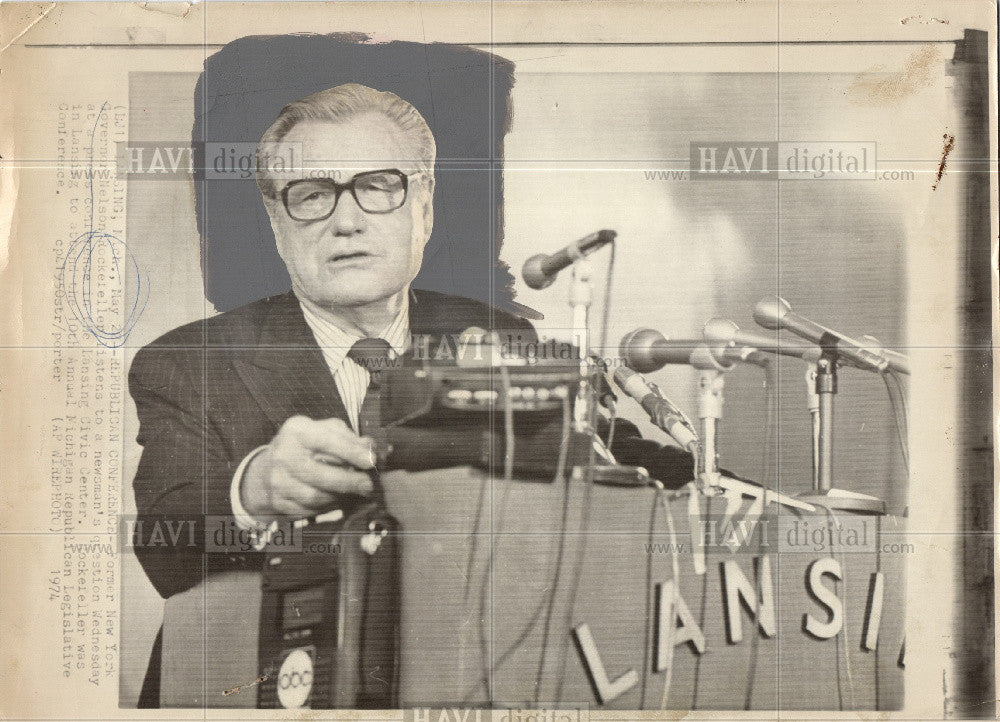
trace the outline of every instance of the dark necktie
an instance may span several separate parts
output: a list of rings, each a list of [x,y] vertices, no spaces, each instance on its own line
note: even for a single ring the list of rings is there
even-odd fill
[[[366,338],[356,341],[346,356],[369,372],[370,380],[358,416],[358,431],[360,436],[370,436],[381,424],[381,394],[384,370],[391,364],[390,356],[391,346],[387,341],[381,338]]]
[[[358,432],[360,436],[372,436],[381,425],[381,404],[383,372],[391,363],[389,355],[391,348],[390,344],[382,338],[365,338],[357,340],[348,353],[348,357],[369,372],[370,379],[358,416]],[[384,493],[378,468],[376,467],[368,471],[373,482],[375,499],[384,506],[385,502]]]

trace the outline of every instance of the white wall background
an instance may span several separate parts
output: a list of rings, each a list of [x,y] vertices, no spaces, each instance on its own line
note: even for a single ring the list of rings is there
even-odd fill
[[[687,49],[534,47],[500,49],[519,64],[513,95],[513,126],[505,145],[505,223],[501,258],[517,271],[528,255],[557,248],[600,227],[619,231],[609,334],[611,345],[635,326],[652,326],[673,337],[696,337],[706,319],[721,314],[750,329],[753,302],[778,291],[801,313],[851,334],[871,333],[890,346],[914,345],[913,353],[935,354],[934,343],[914,336],[922,327],[906,309],[914,295],[924,299],[936,281],[934,267],[949,279],[954,258],[916,272],[907,254],[915,250],[932,197],[930,189],[949,115],[943,55],[932,49],[927,77],[896,96],[872,94],[866,80],[891,77],[921,46],[862,47],[847,45],[815,50],[792,49],[779,58],[772,48]],[[881,166],[918,170],[915,181],[816,182],[647,180],[643,171],[686,167],[691,140],[780,140],[876,141]],[[129,245],[143,266],[164,270],[170,282],[153,283],[148,312],[131,340],[140,346],[167,330],[204,314],[191,189],[183,184],[161,183],[129,190]],[[906,504],[905,485],[883,389],[874,378],[846,370],[842,375],[838,414],[838,468],[843,487],[884,496],[896,512]],[[724,466],[755,478],[760,474],[763,396],[757,371],[742,368],[730,374],[721,450]],[[162,605],[132,557],[124,556],[122,704],[136,698]],[[808,488],[808,449],[801,364],[782,363],[780,467],[782,487],[793,492]],[[193,116],[182,109],[192,100],[195,74],[135,75],[131,112],[158,111],[158,121],[148,127],[171,139],[188,137]],[[537,325],[544,335],[567,337],[570,315],[566,303],[567,273],[550,289],[538,293],[517,282],[517,301],[545,314]],[[672,398],[693,413],[693,371],[674,368],[650,375]],[[593,319],[601,318],[605,251],[594,256],[595,299]],[[954,226],[941,224],[940,247],[958,249]],[[124,475],[131,479],[140,450],[133,444]],[[805,60],[832,72],[800,73]],[[125,436],[134,439],[134,410]],[[621,408],[635,419],[640,415],[625,402]],[[911,308],[933,309],[935,304],[922,301]],[[954,214],[954,196],[945,202]],[[126,514],[134,510],[129,493]]]

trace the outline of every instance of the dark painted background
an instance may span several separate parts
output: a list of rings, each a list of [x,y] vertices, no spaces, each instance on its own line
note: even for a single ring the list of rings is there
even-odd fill
[[[194,160],[196,169],[206,166],[201,142],[257,142],[285,104],[348,81],[392,92],[410,102],[422,114],[436,137],[438,152],[434,231],[425,251],[423,267],[413,286],[485,300],[501,307],[510,306],[512,278],[508,269],[498,261],[502,229],[502,174],[499,166],[503,138],[509,126],[513,62],[463,46],[401,42],[365,45],[363,34],[257,36],[238,39],[207,59],[195,91]],[[290,288],[290,280],[275,247],[273,234],[255,180],[205,180],[202,172],[196,171],[196,210],[206,299],[221,312]]]

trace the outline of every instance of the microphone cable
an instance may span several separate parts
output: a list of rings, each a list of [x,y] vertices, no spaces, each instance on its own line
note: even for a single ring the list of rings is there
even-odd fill
[[[491,505],[491,527],[488,540],[489,548],[486,574],[481,585],[479,609],[480,646],[482,666],[489,705],[492,707],[494,698],[493,685],[493,674],[495,670],[492,652],[494,639],[493,628],[494,611],[492,603],[495,559],[502,532],[507,501],[513,485],[513,470],[515,455],[515,440],[513,410],[511,402],[511,382],[509,369],[501,364],[499,371],[502,392],[500,396],[503,402],[504,436],[503,490],[499,505]],[[486,607],[488,589],[490,600],[489,633],[487,640]]]
[[[617,408],[615,405],[609,412],[609,428],[605,444],[609,452],[611,451],[612,444],[614,440],[617,417]]]
[[[594,467],[596,460],[596,448],[595,439],[599,441],[595,426],[597,400],[596,394],[591,393],[588,398],[587,418],[592,435],[588,440],[588,452],[583,481],[584,486],[578,534],[579,546],[573,570],[569,600],[565,616],[564,628],[572,628],[576,605],[587,549],[588,537],[587,526],[590,514],[594,485]],[[554,701],[558,704],[562,696],[562,688],[566,673],[567,654],[570,639],[566,638],[563,643]]]
[[[905,395],[902,383],[898,373],[890,370],[881,375],[887,390],[894,418],[897,439],[899,444],[907,476],[909,476],[908,417]]]
[[[612,242],[610,246],[608,263],[606,272],[604,302],[601,321],[600,352],[599,356],[604,366],[606,375],[608,364],[605,355],[609,325],[615,259],[616,249],[616,243]],[[610,451],[614,437],[617,418],[617,407],[613,405],[609,412],[609,428],[605,447]]]
[[[504,511],[512,485],[515,445],[512,408],[510,404],[510,390],[511,386],[509,370],[501,365],[499,369],[502,393],[499,397],[503,403],[505,436],[504,443],[504,488],[499,504],[493,504],[493,484],[485,483],[480,494],[470,551],[466,567],[466,581],[463,598],[468,603],[478,542],[481,535],[487,536],[489,546],[486,568],[479,591],[478,605],[479,613],[479,644],[482,677],[467,694],[463,703],[468,702],[471,695],[481,687],[485,687],[489,704],[493,703],[493,672],[495,668],[489,651],[492,634],[487,634],[485,613],[488,590],[492,590],[494,562],[498,540],[494,541],[494,535],[502,529]],[[491,528],[486,532],[480,531],[486,493],[489,493]],[[491,632],[493,615],[491,606],[490,627]]]
[[[651,650],[655,650],[653,619],[654,610],[653,603],[654,586],[653,579],[653,563],[657,513],[660,503],[660,496],[664,488],[662,484],[655,480],[651,480],[655,490],[647,531],[647,547],[645,581],[646,608],[645,613],[644,646],[641,681],[639,709],[645,709],[647,689],[649,682]]]
[[[876,636],[874,654],[874,685],[875,709],[881,709],[880,668],[880,655],[883,645],[878,643],[878,639]],[[876,566],[875,573],[881,577],[882,573],[882,517],[877,514],[875,518],[876,526],[876,539],[878,539],[878,544],[876,550]],[[863,638],[867,638],[868,632],[867,624],[864,626],[861,633]]]
[[[855,710],[854,687],[850,655],[850,645],[848,637],[847,622],[849,618],[847,611],[846,567],[843,562],[843,551],[840,544],[835,551],[833,528],[840,529],[840,522],[833,510],[823,506],[832,524],[830,531],[830,558],[837,562],[842,572],[842,577],[839,581],[839,590],[837,589],[838,583],[834,581],[834,593],[841,592],[841,600],[842,626],[836,637],[837,641],[837,685],[840,709],[844,711],[844,700],[841,670],[841,656],[843,656],[849,691],[849,707],[851,711]]]
[[[561,447],[559,465],[557,472],[557,483],[561,483],[563,488],[562,507],[558,534],[559,538],[553,577],[549,586],[549,592],[544,605],[545,611],[544,616],[543,635],[535,684],[534,701],[538,704],[548,647],[557,590],[561,575],[566,541],[566,527],[568,522],[570,481],[565,474],[566,457]],[[568,393],[563,400],[564,422],[564,435],[565,447],[568,451],[568,443],[572,401]]]
[[[701,599],[699,613],[699,628],[704,630],[707,617],[708,578],[709,574],[707,570],[702,575]],[[691,710],[697,709],[700,680],[701,664],[703,655],[699,655],[695,658]],[[712,496],[706,496],[706,518],[712,519]],[[704,529],[698,543],[704,545],[705,540]],[[700,490],[696,487],[691,489],[691,494],[701,494]]]
[[[762,494],[766,497],[769,487],[771,451],[774,438],[775,410],[777,402],[774,364],[770,357],[763,357],[760,364],[764,371],[765,409],[764,437],[762,444],[761,471],[760,484],[762,488]],[[751,706],[759,656],[760,634],[757,628],[758,621],[755,617],[754,635],[751,640],[751,649],[749,658],[744,706],[744,710],[750,710]],[[755,603],[759,609],[762,596],[762,574],[755,573]],[[758,537],[755,557],[761,553],[763,541],[763,529]],[[761,517],[767,513],[767,503],[763,505]],[[780,557],[776,561],[780,575]]]
[[[610,243],[609,258],[606,274],[605,284],[604,303],[602,311],[600,341],[601,357],[604,358],[604,353],[607,343],[607,336],[609,325],[611,302],[616,249],[616,242]]]
[[[659,710],[666,710],[669,700],[669,693],[672,682],[675,651],[674,638],[676,626],[675,621],[677,610],[677,601],[681,597],[679,588],[680,580],[678,552],[676,530],[668,498],[661,485],[658,492],[666,517],[671,549],[672,577],[672,598],[670,602],[670,614],[667,623],[666,637],[667,655],[664,685]],[[661,628],[660,633],[664,633]]]
[[[548,586],[550,593],[542,596],[540,600],[526,625],[509,647],[498,656],[493,666],[495,670],[502,666],[510,656],[522,645],[536,625],[551,596],[554,592],[555,587],[554,582]],[[563,399],[563,437],[560,447],[555,483],[562,479],[564,475],[569,443],[569,434],[571,426],[571,413],[568,399]],[[463,704],[469,703],[469,697],[482,683],[477,683],[466,695]]]

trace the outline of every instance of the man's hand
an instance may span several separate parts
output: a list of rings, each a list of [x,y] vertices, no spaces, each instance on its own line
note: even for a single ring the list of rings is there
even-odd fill
[[[370,441],[357,436],[342,420],[334,418],[316,421],[303,416],[294,416],[285,422],[267,447],[254,458],[248,466],[241,485],[241,498],[244,508],[256,519],[267,522],[278,516],[309,517],[335,508],[338,495],[345,493],[367,495],[373,490],[371,478],[362,470],[374,467],[375,458]]]

